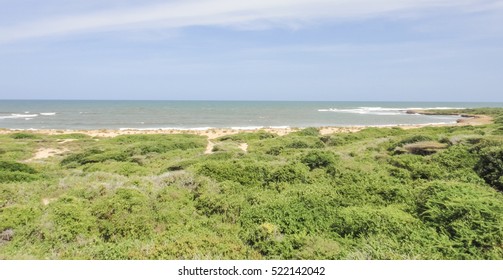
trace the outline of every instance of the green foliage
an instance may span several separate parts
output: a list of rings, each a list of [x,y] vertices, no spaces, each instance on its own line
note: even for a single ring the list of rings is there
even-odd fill
[[[310,128],[305,128],[297,132],[293,133],[294,135],[305,136],[319,136],[320,134],[319,129],[314,127],[308,127]]]
[[[306,136],[302,137],[296,136],[288,136],[290,137],[284,139],[288,142],[286,142],[284,147],[286,148],[295,149],[308,149],[306,148],[317,149],[322,148],[324,147],[324,143],[318,138],[320,137]]]
[[[53,135],[52,137],[59,140],[64,139],[81,140],[86,139],[90,139],[91,137],[91,136],[81,133],[70,133],[66,134],[61,134]]]
[[[106,149],[93,147],[83,152],[70,155],[63,159],[61,164],[68,167],[76,167],[92,163],[97,163],[110,161],[125,162],[138,162],[141,156],[153,153],[159,154],[166,153],[176,150],[187,150],[200,148],[204,148],[206,143],[203,137],[188,135],[122,135],[109,140],[103,145]]]
[[[409,235],[415,230],[419,230],[419,221],[409,214],[395,207],[376,208],[367,206],[362,207],[350,207],[344,208],[337,212],[334,218],[334,222],[332,225],[332,230],[336,233],[343,237],[349,237],[353,238],[378,234],[397,236],[399,238],[403,238],[408,235]]]
[[[336,162],[336,158],[337,158],[332,152],[319,150],[314,150],[309,152],[304,156],[302,157],[301,162],[305,164],[307,166],[312,170],[316,168],[326,168],[332,166],[334,166]]]
[[[283,183],[296,184],[303,183],[307,183],[309,179],[309,171],[306,166],[299,163],[295,163],[276,168],[268,177],[268,182],[274,184]]]
[[[468,169],[468,170],[473,168],[477,161],[477,156],[470,152],[465,146],[459,145],[452,146],[443,152],[437,154],[432,157],[432,160],[442,165],[446,168],[451,172],[455,172],[457,170],[464,169],[462,170]]]
[[[138,190],[132,189],[119,188],[111,195],[102,197],[97,201],[92,209],[92,214],[97,220],[97,225],[100,236],[104,241],[118,241],[124,238],[144,239],[149,237],[153,234],[154,224],[152,219],[153,215],[148,198]]]
[[[431,183],[419,193],[417,205],[419,217],[429,225],[436,228],[439,233],[446,235],[457,244],[457,249],[459,249],[458,257],[463,258],[470,258],[469,256],[491,248],[501,248],[503,237],[503,202],[500,195],[489,189],[470,184],[443,182],[440,181]]]
[[[206,146],[206,142],[204,138],[199,136],[191,135],[139,135],[122,135],[111,139],[110,142],[114,144],[122,145],[126,145],[129,150],[135,150],[135,152],[140,154],[157,153],[164,153],[173,150],[185,150],[199,148],[203,148]]]
[[[75,241],[79,238],[90,237],[96,230],[96,219],[90,214],[88,203],[84,200],[71,197],[63,197],[54,202],[49,205],[48,217],[47,217],[50,222],[43,229],[43,237],[54,242],[60,242],[67,243]]]
[[[426,141],[432,141],[437,140],[433,138],[433,137],[425,135],[413,135],[413,136],[405,138],[397,143],[397,146],[402,146],[406,144],[408,144]]]
[[[136,163],[128,162],[100,162],[95,164],[90,165],[85,168],[84,167],[84,171],[89,172],[94,172],[103,171],[113,173],[115,173],[126,176],[139,175],[147,175],[148,171],[147,169],[141,166]]]
[[[1,232],[7,229],[12,229],[17,230],[31,223],[40,215],[40,211],[36,208],[28,206],[18,205],[13,205],[6,207],[0,208],[0,232]]]
[[[199,185],[196,190],[195,195],[196,209],[206,216],[218,215],[225,221],[231,223],[236,223],[240,215],[241,210],[246,204],[245,199],[238,193],[242,191],[243,187],[239,184],[230,181],[226,181],[219,185],[208,183]]]
[[[240,160],[242,161],[207,162],[200,166],[198,170],[198,173],[212,178],[220,182],[225,181],[230,181],[237,182],[243,185],[252,186],[259,186],[265,184],[266,180],[268,177],[270,170],[268,166],[258,162]]]
[[[280,233],[279,228],[275,225],[267,222],[259,225],[250,233],[247,239],[247,243],[262,254],[267,256],[274,256],[281,255],[286,253],[288,254],[292,250],[291,245],[287,242],[285,242],[283,235]]]
[[[11,137],[14,139],[36,139],[41,138],[37,135],[32,133],[18,132],[19,133],[14,133],[10,134],[10,138]]]
[[[19,172],[31,174],[36,174],[37,172],[36,170],[29,166],[28,165],[16,162],[0,161],[0,171],[15,172]]]
[[[287,190],[280,195],[273,192],[263,193],[259,199],[264,201],[257,202],[249,207],[243,208],[239,219],[245,238],[250,238],[248,234],[255,231],[257,225],[265,223],[272,223],[276,225],[281,233],[287,235],[293,235],[305,233],[312,234],[323,232],[327,232],[336,210],[333,204],[333,198],[328,196],[320,197],[310,191],[305,191],[301,185]]]
[[[261,130],[253,133],[241,133],[223,136],[218,138],[218,140],[223,141],[229,141],[227,140],[242,142],[246,142],[255,140],[259,140],[275,138],[277,137],[277,135],[266,131]]]
[[[485,149],[481,153],[480,158],[477,163],[475,167],[476,172],[490,185],[499,190],[503,192],[503,148],[502,146]]]
[[[27,182],[39,179],[41,177],[36,173],[38,173],[35,169],[25,164],[16,162],[6,161],[0,161],[0,183],[5,182],[3,183],[10,182]]]
[[[412,155],[407,154],[403,155],[395,156],[390,159],[389,163],[393,166],[400,168],[407,171],[411,178],[415,180],[421,179],[426,180],[432,180],[437,179],[443,176],[443,173],[437,162],[432,161],[428,158],[424,158],[417,155]]]

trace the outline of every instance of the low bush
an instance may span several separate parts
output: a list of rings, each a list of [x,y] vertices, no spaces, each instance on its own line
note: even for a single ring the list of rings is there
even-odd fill
[[[41,136],[32,133],[18,132],[19,133],[14,133],[10,134],[10,137],[14,139],[39,139],[40,137]]]
[[[13,205],[6,207],[0,208],[0,232],[8,229],[12,229],[17,230],[31,223],[35,220],[40,216],[40,209],[31,206],[19,205]]]
[[[319,136],[320,134],[319,129],[314,127],[309,127],[293,133],[294,135],[305,136]]]
[[[406,170],[411,173],[409,173],[411,178],[415,180],[421,179],[426,180],[432,180],[441,178],[444,174],[444,172],[440,166],[436,162],[432,161],[428,158],[423,158],[422,156],[405,154],[406,155],[401,155],[395,156],[389,159],[389,163],[393,166]]]
[[[227,181],[232,181],[248,186],[260,186],[264,185],[269,175],[270,167],[262,163],[250,161],[227,161],[223,162],[208,162],[201,165],[198,169],[198,173],[214,179],[220,182]]]
[[[309,152],[301,158],[301,162],[305,164],[307,166],[312,170],[316,168],[326,168],[334,165],[336,162],[337,157],[335,156],[333,152],[319,150],[315,150]]]
[[[0,171],[19,172],[31,174],[36,174],[37,172],[35,169],[27,165],[22,163],[5,161],[0,161]]]
[[[419,193],[417,201],[418,215],[424,222],[433,227],[440,233],[446,235],[457,244],[457,248],[461,251],[459,257],[464,258],[468,255],[478,254],[477,250],[485,250],[497,248],[501,248],[503,237],[503,202],[499,194],[492,189],[470,184],[461,183],[436,181],[429,184]]]
[[[33,168],[25,164],[16,162],[6,161],[0,161],[0,183],[19,182],[28,182],[40,179],[40,176],[37,171]]]
[[[494,147],[485,149],[481,152],[480,157],[478,161],[475,166],[475,171],[490,185],[498,190],[503,191],[503,149],[500,145],[500,147]]]
[[[292,184],[307,183],[309,180],[309,170],[306,166],[299,163],[293,163],[295,164],[290,164],[279,167],[272,171],[267,179],[269,184],[286,183]]]
[[[366,206],[360,207],[350,207],[344,208],[336,213],[332,227],[332,231],[343,237],[355,238],[377,234],[390,235],[397,236],[397,238],[403,238],[409,235],[414,231],[419,229],[420,225],[420,221],[416,219],[411,215],[395,207],[378,208]]]
[[[143,239],[149,238],[152,235],[154,227],[152,209],[148,197],[141,192],[135,189],[118,188],[114,193],[109,196],[103,196],[97,200],[92,209],[92,215],[96,218],[98,230],[101,237],[104,241],[111,241],[116,242],[124,238]]]
[[[67,243],[75,241],[78,237],[83,238],[89,237],[95,234],[96,230],[96,219],[89,213],[89,202],[86,200],[66,196],[68,197],[62,197],[49,205],[48,217],[44,226],[43,231],[44,237],[54,243]]]

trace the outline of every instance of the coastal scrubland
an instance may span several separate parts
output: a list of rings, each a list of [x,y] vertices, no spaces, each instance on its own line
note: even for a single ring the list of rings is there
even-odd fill
[[[503,259],[503,109],[482,108],[446,113],[484,115],[493,117],[493,124],[412,128],[366,128],[356,132],[321,134],[318,128],[306,128],[282,136],[266,131],[228,135],[211,140],[211,151],[207,153],[208,137],[188,134],[119,135],[115,137],[97,137],[79,133],[54,135],[25,131],[9,131],[0,135],[0,259]]]

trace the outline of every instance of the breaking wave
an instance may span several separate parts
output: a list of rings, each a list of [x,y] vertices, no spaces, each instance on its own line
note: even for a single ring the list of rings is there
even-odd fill
[[[318,109],[318,112],[326,112],[347,113],[367,115],[386,115],[390,116],[397,115],[402,115],[407,114],[408,111],[422,110],[445,109],[465,109],[463,108],[442,107],[422,108],[395,108],[373,107],[360,107],[356,108],[338,108]]]

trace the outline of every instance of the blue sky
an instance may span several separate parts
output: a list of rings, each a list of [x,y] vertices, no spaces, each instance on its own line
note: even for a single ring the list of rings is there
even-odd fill
[[[123,0],[0,0],[0,99],[155,99],[178,100],[316,100],[351,101],[503,101],[503,0],[261,0],[247,1],[225,0],[145,0],[141,1]]]

